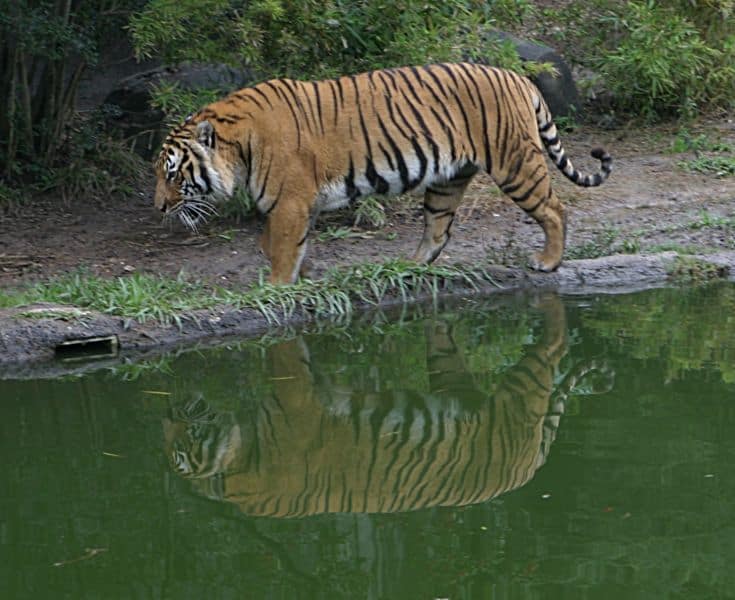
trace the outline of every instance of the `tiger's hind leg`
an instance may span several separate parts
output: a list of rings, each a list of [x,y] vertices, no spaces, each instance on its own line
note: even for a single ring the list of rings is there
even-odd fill
[[[543,250],[532,255],[528,261],[532,269],[547,272],[555,270],[561,262],[565,244],[566,230],[566,219],[565,208],[552,189],[550,177],[544,157],[539,151],[531,153],[530,160],[519,161],[520,167],[517,172],[500,181],[493,175],[500,188],[504,192],[525,212],[537,221],[545,233],[545,245]]]
[[[435,183],[427,187],[424,198],[424,218],[425,224],[423,237],[413,257],[414,261],[425,264],[433,262],[439,255],[450,239],[450,229],[455,217],[456,210],[462,200],[465,191],[470,181],[477,171],[475,165],[466,165],[449,181],[442,183]]]

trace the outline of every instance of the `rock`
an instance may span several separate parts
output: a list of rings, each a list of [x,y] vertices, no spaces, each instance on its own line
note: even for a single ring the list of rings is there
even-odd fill
[[[155,155],[167,131],[162,111],[152,108],[150,104],[152,88],[162,84],[177,84],[181,89],[189,91],[205,88],[221,91],[223,95],[232,90],[241,88],[253,82],[255,77],[250,69],[237,69],[223,64],[183,63],[175,66],[166,66],[148,70],[120,80],[104,100],[108,128],[119,131],[125,138],[131,139],[133,150],[148,160]]]
[[[492,34],[492,39],[503,41],[508,40],[512,42],[521,60],[543,63],[550,63],[556,68],[558,75],[543,73],[531,78],[542,93],[553,115],[557,117],[562,116],[570,116],[581,113],[582,103],[570,68],[566,61],[554,49],[541,44],[524,40],[505,32],[497,31]]]

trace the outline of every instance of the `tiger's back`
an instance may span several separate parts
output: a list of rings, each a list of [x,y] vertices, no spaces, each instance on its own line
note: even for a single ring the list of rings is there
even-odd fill
[[[245,186],[267,220],[261,245],[272,264],[272,281],[292,281],[297,277],[306,248],[307,233],[320,211],[338,208],[359,197],[375,193],[393,195],[412,190],[424,192],[425,232],[413,259],[431,263],[448,242],[455,211],[470,180],[479,170],[488,172],[504,192],[540,223],[546,234],[546,247],[534,258],[532,266],[547,271],[558,266],[564,247],[564,209],[552,189],[543,149],[565,175],[580,186],[598,186],[611,171],[609,154],[597,149],[592,154],[601,160],[601,172],[584,177],[576,171],[564,153],[548,109],[536,87],[527,79],[509,71],[478,65],[462,63],[386,69],[332,80],[306,82],[283,79],[267,81],[239,91],[204,108],[168,137],[158,163],[159,187],[156,203],[159,208],[188,215],[182,181],[195,188],[200,197],[231,194],[237,184]]]

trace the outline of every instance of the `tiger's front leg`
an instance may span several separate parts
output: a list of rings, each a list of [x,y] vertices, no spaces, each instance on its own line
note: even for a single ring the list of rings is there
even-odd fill
[[[294,283],[301,271],[307,248],[307,238],[310,227],[310,212],[306,203],[292,203],[288,205],[279,203],[268,216],[261,240],[261,247],[264,253],[271,263],[270,283],[281,284]]]

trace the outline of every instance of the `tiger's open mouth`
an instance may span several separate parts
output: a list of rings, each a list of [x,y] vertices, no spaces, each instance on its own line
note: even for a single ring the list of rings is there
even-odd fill
[[[170,221],[176,218],[180,220],[183,225],[195,233],[198,233],[198,226],[206,222],[212,216],[216,216],[218,212],[215,206],[209,201],[203,198],[196,198],[181,201],[166,211],[164,215],[164,221]]]

